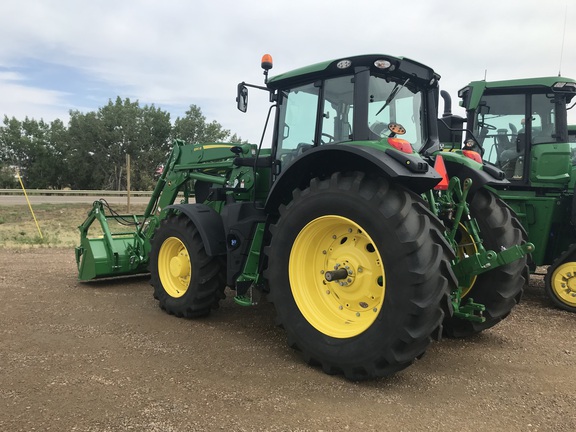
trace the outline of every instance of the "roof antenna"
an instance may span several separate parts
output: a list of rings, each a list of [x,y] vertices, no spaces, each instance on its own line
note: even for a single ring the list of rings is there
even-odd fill
[[[562,42],[561,46],[560,59],[559,70],[558,75],[560,78],[561,74],[561,70],[563,58],[564,46],[566,32],[567,14],[568,7],[568,3],[566,1],[565,10],[564,22],[563,31]]]
[[[485,69],[484,80],[485,82],[487,78],[487,69]]]

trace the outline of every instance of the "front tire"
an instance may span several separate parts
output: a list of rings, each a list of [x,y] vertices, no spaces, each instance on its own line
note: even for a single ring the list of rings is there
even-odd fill
[[[154,296],[159,302],[160,307],[168,313],[179,317],[194,318],[208,315],[212,308],[218,307],[218,302],[222,298],[225,286],[222,280],[220,259],[208,256],[198,230],[186,215],[171,215],[162,221],[152,240],[152,247],[150,255],[150,261],[151,283],[154,288]]]
[[[292,202],[281,208],[278,222],[271,226],[271,245],[265,249],[270,262],[266,274],[270,284],[270,297],[277,311],[279,323],[286,329],[289,346],[301,351],[308,364],[320,365],[327,374],[342,373],[349,379],[358,380],[389,375],[408,366],[425,352],[433,334],[440,333],[444,312],[450,310],[449,293],[454,286],[454,279],[450,267],[451,250],[444,240],[440,223],[427,209],[418,196],[382,179],[369,179],[361,173],[348,174],[336,173],[328,180],[313,179],[307,189],[294,191]]]
[[[450,337],[465,337],[478,333],[495,325],[508,316],[515,305],[519,302],[523,292],[524,277],[527,261],[526,256],[511,263],[501,266],[472,278],[468,286],[463,289],[463,301],[470,298],[486,307],[484,314],[485,322],[479,323],[455,317],[447,317],[444,324],[446,335]],[[474,196],[470,204],[471,216],[477,220],[484,247],[488,250],[499,252],[502,247],[507,248],[525,243],[527,235],[517,218],[506,204],[493,193],[485,189],[480,189]],[[470,245],[466,238],[468,233],[460,229],[463,239],[462,243]],[[465,251],[469,254],[475,251]]]

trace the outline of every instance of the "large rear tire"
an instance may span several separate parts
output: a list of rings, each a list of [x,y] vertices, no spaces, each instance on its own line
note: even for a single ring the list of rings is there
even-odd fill
[[[150,255],[150,261],[151,283],[154,288],[154,296],[159,302],[160,307],[168,313],[181,317],[191,318],[209,315],[212,308],[218,307],[218,302],[222,298],[225,285],[222,278],[221,261],[216,257],[211,257],[207,255],[202,239],[197,229],[187,216],[182,214],[171,216],[163,220],[152,240],[152,247]]]
[[[337,173],[327,180],[313,179],[307,189],[294,191],[292,202],[281,208],[278,222],[271,226],[271,244],[265,249],[269,259],[267,274],[270,285],[270,300],[274,303],[280,324],[286,329],[289,346],[301,351],[308,364],[319,365],[328,374],[343,373],[348,379],[359,380],[389,375],[408,366],[425,352],[433,335],[439,336],[445,312],[450,313],[449,292],[456,284],[449,263],[453,253],[442,236],[442,225],[428,210],[419,196],[382,179],[369,179],[362,173],[345,174]]]
[[[472,298],[474,302],[483,304],[486,308],[484,314],[485,322],[480,323],[458,318],[453,316],[445,318],[444,327],[447,337],[466,337],[492,327],[508,316],[515,305],[519,302],[523,292],[524,280],[524,274],[528,258],[524,257],[511,263],[501,266],[472,278],[470,284],[463,289],[463,299]],[[481,189],[475,193],[470,205],[471,216],[475,218],[480,229],[480,236],[486,249],[498,252],[505,248],[524,243],[527,238],[526,233],[517,218],[509,207],[491,191],[485,189]],[[460,232],[462,236],[461,244],[474,248],[466,238],[467,232],[462,228]],[[467,250],[468,254],[475,252]]]

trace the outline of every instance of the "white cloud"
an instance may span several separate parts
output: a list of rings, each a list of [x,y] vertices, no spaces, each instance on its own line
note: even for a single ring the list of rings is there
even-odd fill
[[[44,118],[47,122],[58,118],[63,119],[67,119],[68,115],[68,108],[65,99],[65,94],[61,92],[27,86],[24,77],[16,73],[9,72],[0,73],[0,91],[1,99],[0,106],[4,107],[4,113],[0,112],[2,114],[21,119],[28,117]],[[39,116],[35,116],[34,113],[43,113]]]
[[[110,91],[106,98],[127,97],[162,107],[169,106],[174,113],[182,114],[190,104],[198,104],[206,115],[252,141],[259,140],[267,105],[255,102],[259,96],[253,93],[249,115],[243,115],[235,111],[235,88],[238,81],[263,83],[259,62],[261,54],[269,51],[275,58],[274,73],[341,56],[378,52],[409,57],[431,66],[442,75],[441,85],[453,95],[470,80],[483,79],[486,72],[491,80],[557,74],[562,56],[562,72],[569,76],[576,73],[576,57],[567,54],[575,50],[576,40],[576,6],[569,5],[566,31],[564,35],[566,0],[507,2],[492,0],[480,2],[409,0],[397,3],[356,0],[309,1],[300,0],[263,2],[258,0],[218,1],[137,0],[85,2],[62,0],[57,2],[4,0],[0,17],[0,40],[10,41],[0,45],[0,71],[4,68],[10,73],[31,59],[76,69],[91,80],[77,96],[54,92],[58,87],[31,88],[41,98],[52,97],[57,105],[67,100],[68,108],[78,108],[93,99],[95,110],[108,101],[92,90]],[[13,95],[10,106],[0,96],[0,114],[18,115]],[[28,104],[27,116],[42,117],[47,104]],[[26,81],[21,80],[19,88],[12,83],[11,91],[24,92]],[[23,100],[18,109],[26,109]],[[560,51],[564,39],[564,56]]]

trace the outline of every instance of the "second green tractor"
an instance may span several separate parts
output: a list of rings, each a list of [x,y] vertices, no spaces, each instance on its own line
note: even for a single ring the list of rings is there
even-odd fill
[[[553,76],[489,82],[485,81],[473,81],[459,92],[462,107],[466,109],[466,119],[452,115],[448,107],[439,122],[443,142],[447,143],[446,149],[459,148],[462,141],[462,126],[465,121],[467,126],[464,141],[482,155],[485,164],[503,171],[509,183],[494,185],[489,189],[498,195],[513,209],[527,231],[529,240],[537,246],[528,261],[530,271],[536,272],[540,266],[546,266],[544,282],[546,294],[556,307],[576,313],[576,127],[568,125],[568,113],[576,104],[576,81],[566,77]]]

